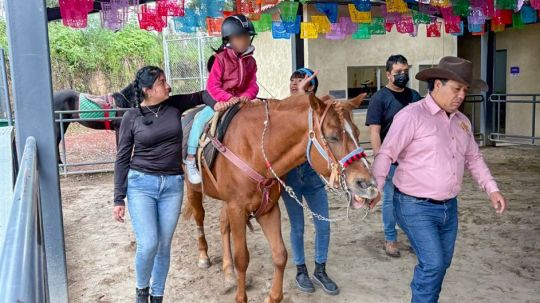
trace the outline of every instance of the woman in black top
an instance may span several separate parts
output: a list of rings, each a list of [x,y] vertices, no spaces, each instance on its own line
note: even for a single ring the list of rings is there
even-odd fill
[[[183,197],[183,172],[181,167],[182,141],[181,115],[183,111],[204,103],[214,108],[215,102],[205,91],[186,95],[176,95],[169,97],[171,89],[166,80],[163,70],[157,67],[149,66],[140,69],[137,73],[134,86],[138,107],[125,113],[120,127],[118,148],[115,166],[115,179],[114,216],[117,221],[124,222],[125,207],[124,200],[127,195],[130,215],[137,243],[137,247],[135,260],[137,303],[148,302],[149,295],[152,302],[162,302],[164,288],[170,261],[170,246],[179,216]]]

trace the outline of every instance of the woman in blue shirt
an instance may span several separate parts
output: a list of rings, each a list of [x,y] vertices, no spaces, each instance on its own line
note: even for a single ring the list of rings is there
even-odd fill
[[[330,226],[329,222],[313,218],[313,222],[315,226],[315,270],[313,275],[313,279],[310,279],[307,268],[305,264],[304,245],[304,215],[303,208],[293,198],[288,195],[286,191],[282,191],[282,195],[289,217],[291,226],[290,237],[294,263],[297,267],[296,284],[299,289],[304,292],[315,292],[314,284],[320,286],[327,294],[334,295],[339,294],[339,287],[328,276],[325,269],[326,265],[330,236]],[[307,161],[288,173],[285,183],[292,188],[299,199],[304,198],[310,210],[325,217],[329,217],[328,199],[324,184],[319,176],[313,169]],[[311,70],[306,68],[301,68],[292,74],[290,80],[290,94],[316,93],[318,86],[318,80],[315,73]]]

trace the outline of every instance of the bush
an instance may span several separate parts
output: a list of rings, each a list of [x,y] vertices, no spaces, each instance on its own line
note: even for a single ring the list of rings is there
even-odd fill
[[[77,30],[65,27],[58,21],[49,23],[49,32],[51,60],[55,90],[68,88],[95,93],[103,93],[120,89],[132,81],[137,69],[145,65],[153,65],[162,66],[163,60],[161,37],[157,34],[140,30],[135,24],[128,25],[120,31],[114,32],[102,28],[99,24],[99,15],[90,15],[89,26],[86,30]]]
[[[133,80],[136,70],[145,65],[163,66],[163,52],[161,35],[140,30],[136,24],[130,24],[120,31],[116,32],[101,28],[98,14],[89,15],[88,29],[78,30],[66,27],[59,21],[49,22],[49,36],[52,74],[54,90],[71,89],[97,94],[101,94],[119,90]],[[0,46],[7,50],[6,24],[4,20],[0,20]]]

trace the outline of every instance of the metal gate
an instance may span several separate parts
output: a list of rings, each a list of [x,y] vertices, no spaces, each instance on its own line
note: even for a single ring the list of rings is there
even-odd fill
[[[540,128],[540,124],[536,114],[540,114],[539,108],[537,105],[540,101],[540,94],[492,94],[489,99],[492,108],[492,131],[489,136],[490,141],[500,143],[522,144],[540,146],[540,138],[538,135]]]
[[[208,76],[207,65],[207,60],[214,52],[212,48],[217,49],[221,43],[221,38],[215,37],[210,37],[204,33],[189,34],[173,33],[163,32],[164,62],[165,70],[168,81],[172,88],[172,93],[176,94],[191,93],[205,89]]]

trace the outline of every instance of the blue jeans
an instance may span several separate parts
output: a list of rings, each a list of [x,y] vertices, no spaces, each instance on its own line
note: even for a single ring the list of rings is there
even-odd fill
[[[397,241],[396,221],[394,211],[393,199],[394,193],[394,185],[392,180],[397,166],[398,165],[392,164],[390,168],[389,172],[386,178],[385,183],[383,190],[383,196],[382,217],[384,229],[384,235],[386,241]]]
[[[199,140],[204,130],[205,125],[213,116],[215,112],[210,106],[205,106],[200,112],[196,114],[193,123],[191,130],[189,134],[187,145],[188,145],[187,154],[191,155],[195,155],[197,151],[199,144]]]
[[[128,185],[127,192],[128,208],[137,244],[135,260],[136,282],[136,287],[141,289],[151,286],[151,294],[158,297],[163,295],[170,262],[171,241],[180,215],[183,196],[183,175],[153,175],[134,170],[130,170],[128,174]]]
[[[424,199],[420,199],[397,192],[394,195],[394,202],[396,218],[398,223],[408,237],[418,259],[418,263],[415,268],[413,279],[411,283],[412,297],[411,303],[438,302],[439,295],[445,274],[451,263],[453,255],[458,228],[457,199],[455,198],[441,205],[431,203]]]
[[[305,198],[308,206],[312,211],[325,217],[329,217],[328,199],[324,184],[316,172],[311,167],[307,161],[288,173],[286,180],[286,184],[292,188],[299,199]],[[304,245],[304,212],[302,207],[284,191],[281,194],[288,213],[291,226],[290,237],[293,254],[293,260],[296,265],[300,265],[305,264]],[[330,223],[314,218],[313,220],[315,227],[315,261],[320,264],[326,263],[330,238]]]

